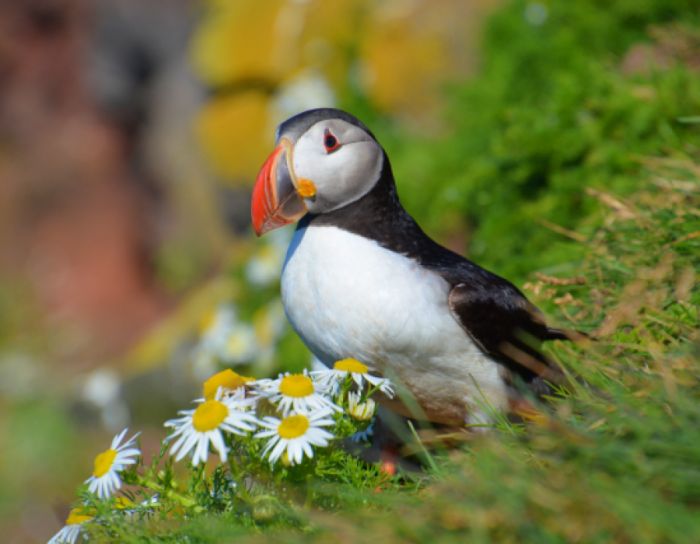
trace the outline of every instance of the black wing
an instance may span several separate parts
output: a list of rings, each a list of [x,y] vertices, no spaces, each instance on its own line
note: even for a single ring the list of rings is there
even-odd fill
[[[567,335],[562,331],[547,326],[540,311],[532,304],[511,284],[496,276],[492,276],[486,285],[479,277],[468,278],[473,281],[455,284],[449,294],[449,306],[465,331],[484,352],[491,356],[539,393],[546,392],[543,381],[557,383],[562,381],[563,375],[560,369],[539,351],[541,342],[554,339],[566,339]]]

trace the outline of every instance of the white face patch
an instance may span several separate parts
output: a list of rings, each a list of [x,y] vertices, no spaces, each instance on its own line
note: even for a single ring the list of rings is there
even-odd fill
[[[314,214],[328,212],[354,202],[370,191],[379,178],[382,166],[383,152],[379,144],[360,128],[340,119],[330,119],[316,123],[299,138],[294,147],[293,156],[293,170],[296,178],[310,180],[316,188],[315,197],[305,199],[307,209]],[[337,148],[329,150],[326,139],[330,134],[337,143]]]

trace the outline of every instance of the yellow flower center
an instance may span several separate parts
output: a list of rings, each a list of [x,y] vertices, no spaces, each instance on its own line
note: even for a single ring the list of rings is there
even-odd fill
[[[94,465],[93,476],[96,478],[102,477],[104,475],[110,470],[117,455],[117,451],[113,449],[109,449],[95,456]]]
[[[282,378],[280,386],[280,392],[284,395],[290,397],[305,397],[314,393],[314,388],[312,380],[309,377],[302,374],[292,374]]]
[[[198,406],[193,415],[192,421],[194,429],[199,432],[206,432],[217,428],[224,420],[228,415],[228,408],[221,402],[214,400],[207,400]]]
[[[67,525],[71,525],[80,524],[93,519],[93,516],[85,514],[83,508],[75,508],[70,511],[65,523]]]
[[[227,369],[212,376],[203,383],[203,394],[206,400],[210,400],[214,399],[219,387],[231,390],[235,390],[249,382],[254,380],[254,378],[242,376],[238,374],[230,369]]]
[[[334,369],[337,370],[360,374],[364,374],[368,372],[368,367],[354,358],[347,358],[335,362]]]
[[[281,438],[288,439],[297,438],[305,434],[310,425],[308,419],[303,415],[293,415],[287,417],[282,420],[278,427],[278,433]]]

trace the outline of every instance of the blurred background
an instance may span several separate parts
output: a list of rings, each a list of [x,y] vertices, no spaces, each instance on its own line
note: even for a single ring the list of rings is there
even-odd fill
[[[695,123],[685,121],[700,113],[700,36],[697,5],[689,0],[602,1],[408,0],[25,0],[0,2],[0,533],[7,542],[43,542],[61,526],[79,483],[90,475],[93,457],[122,426],[143,430],[146,451],[164,436],[160,424],[198,395],[201,380],[227,365],[254,377],[307,366],[311,357],[287,326],[278,296],[278,275],[291,231],[282,229],[258,241],[249,226],[249,197],[255,174],[272,147],[275,126],[292,114],[316,106],[338,106],[353,112],[373,129],[391,156],[404,205],[439,241],[522,285],[534,271],[553,274],[574,272],[583,252],[581,242],[596,227],[595,203],[585,195],[588,186],[631,192],[644,155],[684,153],[699,141]]]

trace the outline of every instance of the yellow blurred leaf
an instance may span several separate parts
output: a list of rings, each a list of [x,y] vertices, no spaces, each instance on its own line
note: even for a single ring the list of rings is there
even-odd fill
[[[336,0],[332,2],[325,0],[312,0],[308,5],[305,15],[304,27],[301,36],[301,59],[304,67],[312,67],[322,72],[336,88],[340,88],[347,83],[348,73],[354,60],[353,55],[362,39],[364,29],[371,13],[369,0]]]
[[[251,80],[260,79],[272,81],[278,81],[297,68],[293,53],[289,49],[285,39],[285,33],[279,30],[284,26],[280,14],[288,2],[281,0],[238,0],[209,2],[208,7],[194,34],[192,44],[192,57],[196,72],[207,83],[214,86],[228,84],[240,80]]]
[[[206,158],[217,174],[228,179],[252,184],[255,176],[266,156],[272,149],[274,124],[270,117],[268,98],[265,94],[253,91],[212,98],[201,110],[197,122],[197,135]]]
[[[375,104],[381,109],[394,113],[401,111],[418,112],[434,105],[438,88],[449,66],[445,40],[434,28],[424,28],[421,24],[420,12],[407,13],[402,12],[377,18],[362,45],[361,49],[363,86]]]

